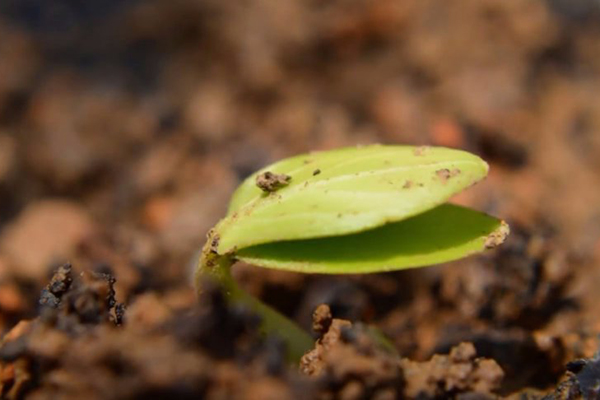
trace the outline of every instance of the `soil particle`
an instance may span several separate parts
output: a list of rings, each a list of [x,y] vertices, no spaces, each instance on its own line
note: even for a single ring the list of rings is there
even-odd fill
[[[332,322],[332,315],[329,306],[325,304],[320,304],[315,310],[313,314],[313,323],[312,327],[313,331],[321,335],[325,334],[329,329]]]
[[[283,174],[278,174],[267,171],[256,176],[256,185],[263,191],[268,193],[273,192],[279,189],[288,185],[291,179],[291,176]]]
[[[50,282],[42,291],[39,303],[43,306],[47,306],[52,308],[56,308],[59,306],[62,295],[67,292],[71,285],[72,281],[72,268],[70,264],[66,264],[60,267],[59,267],[52,277]]]
[[[312,175],[315,176],[320,174],[321,172],[321,170],[319,169],[317,169],[313,171]]]
[[[436,176],[443,182],[441,183],[445,183],[450,179],[458,175],[462,172],[460,169],[451,169],[453,170],[447,169],[440,169],[435,172]]]
[[[217,253],[218,248],[220,240],[220,235],[216,233],[213,232],[209,235],[210,239],[210,250],[215,253]]]

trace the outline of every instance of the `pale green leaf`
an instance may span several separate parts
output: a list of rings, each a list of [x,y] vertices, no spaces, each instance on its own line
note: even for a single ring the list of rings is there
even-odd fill
[[[248,178],[234,194],[227,217],[216,226],[215,231],[220,239],[216,249],[221,254],[251,246],[273,242],[335,236],[359,232],[391,222],[400,221],[435,207],[447,201],[450,197],[485,177],[489,166],[478,157],[464,151],[441,148],[419,148],[408,146],[392,146],[373,145],[306,154],[286,159],[264,168]],[[292,176],[289,185],[271,193],[263,193],[255,184],[256,175],[267,171]]]
[[[469,209],[449,204],[445,204],[408,219],[358,233],[341,236],[271,243],[249,247],[239,251],[236,257],[257,266],[308,273],[351,274],[388,271],[430,265],[455,260],[500,244],[508,233],[508,226],[497,219]]]

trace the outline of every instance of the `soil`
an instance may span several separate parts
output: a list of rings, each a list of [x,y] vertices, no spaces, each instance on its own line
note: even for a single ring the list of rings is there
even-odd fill
[[[256,176],[256,186],[260,188],[263,191],[268,193],[276,191],[281,188],[289,184],[292,177],[284,174],[278,174],[268,171],[267,171]]]
[[[0,396],[9,399],[134,399],[138,398],[289,399],[597,399],[600,379],[599,333],[600,271],[600,102],[600,4],[591,0],[475,0],[460,2],[369,0],[239,2],[181,0],[144,2],[4,0],[0,6]],[[506,219],[512,230],[505,242],[481,255],[441,266],[383,274],[335,277],[277,272],[241,264],[233,272],[244,288],[314,332],[315,347],[299,365],[287,365],[282,344],[276,337],[260,337],[257,317],[246,310],[228,307],[216,289],[208,289],[198,300],[192,288],[193,267],[209,230],[225,213],[232,191],[249,174],[280,158],[310,151],[374,142],[418,145],[417,155],[436,145],[465,149],[481,156],[491,165],[488,179],[452,200]],[[451,169],[438,178],[453,179]],[[489,246],[505,239],[500,233]],[[393,349],[382,345],[381,333]]]

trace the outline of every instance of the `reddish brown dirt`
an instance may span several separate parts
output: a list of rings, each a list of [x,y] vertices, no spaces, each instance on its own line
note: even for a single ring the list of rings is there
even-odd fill
[[[415,0],[253,1],[192,0],[128,2],[90,0],[84,3],[7,0],[0,2],[0,333],[4,336],[0,351],[2,396],[10,398],[253,398],[344,399],[418,397],[475,399],[497,395],[517,399],[597,399],[600,283],[600,102],[600,6],[593,0],[470,0],[462,2]],[[299,152],[375,142],[425,146],[438,145],[462,148],[483,156],[491,165],[489,179],[457,197],[455,201],[507,219],[513,232],[505,243],[483,255],[439,267],[365,276],[311,276],[269,271],[242,264],[233,272],[244,287],[309,329],[316,306],[327,304],[333,322],[315,324],[324,337],[337,330],[334,320],[350,321],[330,349],[320,349],[321,372],[308,375],[283,363],[281,345],[276,338],[260,339],[254,315],[230,309],[210,290],[199,305],[190,287],[193,263],[210,227],[225,213],[229,197],[242,178],[273,161]],[[403,361],[369,343],[368,326],[375,326],[389,338]],[[52,278],[53,271],[69,261],[73,267]]]

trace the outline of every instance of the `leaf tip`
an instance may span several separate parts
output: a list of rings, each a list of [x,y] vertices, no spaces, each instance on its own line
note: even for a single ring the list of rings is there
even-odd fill
[[[489,173],[490,167],[489,165],[485,160],[481,159],[482,165],[485,172],[485,176],[486,175]]]
[[[505,221],[501,221],[500,226],[488,235],[485,239],[484,245],[486,249],[492,249],[504,243],[506,239],[510,233],[510,229],[509,225]]]

